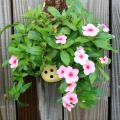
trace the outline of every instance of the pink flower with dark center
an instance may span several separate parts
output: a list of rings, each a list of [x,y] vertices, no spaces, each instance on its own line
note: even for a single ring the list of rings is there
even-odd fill
[[[104,32],[109,32],[111,30],[104,24],[98,24],[98,28],[101,29],[103,29]]]
[[[67,39],[67,36],[63,35],[58,35],[60,36],[55,36],[56,40],[56,43],[59,44],[60,43],[61,44],[65,44]]]
[[[75,82],[71,82],[73,83],[67,84],[66,92],[73,92],[77,85]]]
[[[10,60],[9,58],[9,63],[11,68],[16,68],[18,65],[18,58],[15,56],[11,56]]]
[[[86,75],[88,75],[95,72],[95,64],[91,61],[87,61],[83,66],[85,76]]]
[[[57,70],[57,73],[59,77],[60,78],[64,78],[65,70],[66,72],[66,67],[62,65],[63,66],[59,66],[61,67]]]
[[[75,55],[74,60],[75,62],[80,64],[83,65],[87,62],[85,61],[88,61],[88,57],[89,57],[87,54],[83,53],[76,52]]]
[[[79,78],[78,76],[79,70],[77,69],[73,69],[72,67],[68,66],[66,69],[64,76],[66,81],[66,83],[71,84],[69,83],[76,82],[80,79]]]
[[[97,35],[99,33],[99,29],[95,26],[92,24],[87,24],[87,26],[84,26],[82,27],[83,31],[83,35],[85,36],[89,36],[93,37]]]
[[[109,62],[109,58],[106,56],[104,57],[99,58],[100,62],[103,64],[107,64]]]
[[[69,92],[62,98],[63,102],[64,104],[64,102],[70,104],[74,104],[74,105],[78,103],[78,101],[77,94]]]
[[[69,103],[63,102],[63,105],[70,113],[71,111],[74,107],[75,106]]]

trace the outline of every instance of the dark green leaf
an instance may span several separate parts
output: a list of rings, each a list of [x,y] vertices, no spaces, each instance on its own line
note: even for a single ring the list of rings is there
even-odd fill
[[[98,40],[103,40],[103,41],[112,39],[112,35],[108,33],[102,32],[104,33],[100,33],[96,38]]]
[[[52,7],[48,7],[48,12],[56,18],[58,18],[62,15],[60,13],[56,8]]]
[[[13,55],[19,55],[21,52],[22,51],[18,48],[12,47],[8,47],[8,52]]]
[[[38,46],[34,46],[34,47],[27,48],[26,52],[29,53],[33,55],[41,55],[42,49],[42,48]]]
[[[86,37],[77,37],[79,38],[75,39],[76,44],[77,42],[80,43],[85,43],[91,41],[91,40]]]
[[[105,49],[106,50],[110,50],[115,51],[117,50],[114,50],[108,41],[98,40],[92,42],[99,48]]]
[[[27,89],[31,87],[32,83],[29,83],[25,84],[23,87],[22,85],[21,93],[24,93]]]
[[[61,93],[65,93],[65,91],[67,87],[67,85],[65,81],[61,83],[59,89],[60,94]]]
[[[65,51],[61,51],[60,54],[61,59],[64,64],[68,66],[70,62],[70,58],[69,54]]]
[[[65,25],[74,31],[78,30],[77,29],[73,24],[67,21],[65,21],[64,20],[63,25]]]
[[[41,39],[41,38],[40,34],[34,31],[30,31],[28,34],[28,38],[32,40],[35,40],[40,41]]]
[[[25,33],[25,28],[23,24],[19,23],[19,24],[15,26],[15,29],[18,31],[16,32]]]
[[[52,51],[51,53],[51,49],[50,52],[49,50],[47,56],[51,59],[55,58],[58,52],[57,50],[52,50]]]
[[[64,34],[68,34],[69,35],[71,31],[69,28],[65,27],[63,27],[60,31],[60,33]]]

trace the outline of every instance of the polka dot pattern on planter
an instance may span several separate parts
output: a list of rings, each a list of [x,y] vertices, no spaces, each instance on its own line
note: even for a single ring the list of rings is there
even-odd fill
[[[41,75],[42,75],[43,80],[45,80],[47,82],[57,82],[61,80],[58,76],[57,73],[57,67],[54,65],[49,66],[51,65],[49,65],[45,67]]]

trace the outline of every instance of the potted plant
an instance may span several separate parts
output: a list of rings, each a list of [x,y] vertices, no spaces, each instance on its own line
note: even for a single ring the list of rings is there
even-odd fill
[[[110,63],[110,59],[104,55],[104,50],[110,50],[115,51],[111,46],[109,41],[113,38],[111,34],[109,34],[109,29],[106,25],[95,20],[92,16],[81,4],[78,0],[71,1],[71,0],[64,1],[63,8],[60,7],[60,3],[57,4],[56,7],[48,7],[50,3],[46,0],[46,4],[45,7],[41,6],[30,10],[22,16],[28,21],[24,24],[20,23],[15,23],[12,25],[6,26],[4,30],[1,31],[1,33],[7,28],[14,25],[15,33],[10,36],[11,41],[8,47],[8,51],[9,55],[11,55],[10,59],[4,62],[2,66],[10,65],[12,73],[13,86],[9,90],[8,97],[18,101],[21,94],[25,92],[32,84],[30,83],[25,84],[24,79],[28,75],[36,77],[39,77],[48,82],[60,82],[59,92],[64,95],[60,100],[64,107],[71,111],[77,103],[81,108],[88,108],[95,104],[98,98],[99,94],[99,89],[94,86],[94,82],[97,80],[102,82],[99,76],[100,74],[107,80],[109,80],[109,77],[104,70],[104,67]]]

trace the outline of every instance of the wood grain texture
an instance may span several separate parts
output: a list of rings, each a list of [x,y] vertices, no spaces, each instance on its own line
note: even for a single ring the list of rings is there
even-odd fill
[[[37,84],[38,98],[38,103],[39,101],[38,105],[40,120],[62,120],[62,106],[57,103],[57,97],[59,97],[58,91],[57,90],[57,86],[58,88],[57,84],[51,84],[45,83],[45,82],[41,80],[37,80]],[[13,15],[14,21],[22,21],[21,17],[25,11],[26,12],[30,7],[34,7],[38,5],[43,1],[39,0],[13,0]],[[31,118],[29,119],[29,118],[31,114],[29,114],[29,116],[24,119],[26,120],[35,120]],[[24,116],[26,116],[25,114],[24,112]]]
[[[37,94],[38,92],[39,102],[39,110],[41,118],[41,120],[63,120],[62,112],[62,108],[61,103],[58,103],[57,100],[60,96],[58,93],[58,88],[59,84],[57,83],[48,83],[44,82],[41,78],[41,81],[38,77],[37,82],[38,90]]]
[[[32,87],[29,88],[25,93],[21,95],[20,100],[24,102],[24,103],[27,105],[23,106],[18,105],[17,108],[17,120],[37,120],[41,119],[39,117],[38,109],[37,96],[36,81],[34,77],[29,77],[31,76],[27,77],[25,80],[25,84],[26,83],[32,82]]]
[[[118,0],[112,0],[112,31],[114,36],[115,34],[115,39],[113,39],[112,44],[114,48],[118,50],[118,53],[113,53],[112,56],[112,90],[111,88],[112,96],[112,109],[111,120],[119,120],[120,118],[120,1]]]
[[[2,69],[2,77],[0,77],[0,80],[3,81],[2,84],[3,91],[2,89],[1,93],[2,95],[0,96],[1,106],[1,114],[4,115],[3,118],[3,120],[15,120],[16,118],[15,112],[16,114],[15,108],[15,104],[12,102],[10,102],[4,99],[3,97],[3,93],[6,92],[7,89],[5,89],[12,85],[10,81],[10,70],[5,68],[4,69],[0,68],[1,71]],[[0,26],[2,29],[5,25],[10,24],[11,24],[11,7],[10,0],[0,0]],[[1,43],[1,50],[0,52],[2,53],[1,56],[1,62],[7,59],[8,57],[7,53],[6,52],[6,48],[9,42],[9,36],[11,33],[11,29],[10,29],[5,32],[4,33],[1,37],[0,41]]]
[[[105,83],[97,83],[94,85],[100,88],[105,91],[103,96],[98,100],[97,106],[93,106],[93,108],[89,110],[80,110],[80,108],[78,107],[74,110],[73,110],[72,114],[67,112],[65,109],[64,116],[64,120],[108,120],[108,96],[110,95],[109,88],[110,90],[109,85],[110,87],[109,82]],[[100,20],[101,23],[106,23],[104,24],[109,25],[109,0],[85,0],[83,1],[81,0],[81,2],[92,14],[93,12],[94,17],[99,20]],[[104,69],[109,73],[110,70],[107,68]],[[105,54],[106,54],[108,55],[109,54],[105,52]]]

